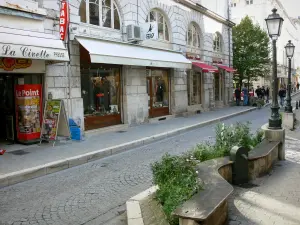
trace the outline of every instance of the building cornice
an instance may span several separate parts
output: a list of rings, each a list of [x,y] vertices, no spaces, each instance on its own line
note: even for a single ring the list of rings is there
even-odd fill
[[[198,3],[195,3],[191,1],[185,0],[175,0],[179,3],[195,10],[212,19],[230,27],[236,26],[235,25],[235,23],[231,21],[208,9],[202,5]]]

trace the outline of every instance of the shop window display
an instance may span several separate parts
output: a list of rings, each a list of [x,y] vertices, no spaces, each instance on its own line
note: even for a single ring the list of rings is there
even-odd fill
[[[190,105],[194,105],[201,104],[201,93],[202,77],[201,73],[193,71],[191,71],[188,75],[188,104]]]
[[[120,115],[120,68],[102,68],[94,65],[88,69],[81,69],[82,96],[84,100],[84,114],[87,115],[108,116],[109,115]]]
[[[153,108],[169,107],[167,106],[169,106],[168,81],[168,76],[167,71],[157,70],[153,70],[152,72],[152,76],[153,94]]]

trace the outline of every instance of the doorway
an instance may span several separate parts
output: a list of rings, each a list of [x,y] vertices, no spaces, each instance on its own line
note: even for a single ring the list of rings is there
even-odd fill
[[[14,124],[15,118],[15,114],[14,93],[14,81],[13,76],[6,74],[0,74],[0,124],[2,124],[2,129],[0,129],[0,142],[14,142],[15,140],[15,128]]]
[[[17,130],[16,126],[20,123],[16,124],[17,118],[16,112],[17,110],[19,115],[18,118],[18,122],[21,116],[21,111],[16,109],[16,105],[21,103],[17,103],[15,90],[17,90],[17,85],[25,85],[23,84],[36,85],[34,84],[42,85],[42,80],[43,76],[40,74],[19,74],[1,73],[0,76],[0,123],[4,129],[0,129],[0,144],[1,144],[0,148],[8,144],[10,144],[21,141],[17,137]],[[33,101],[24,100],[24,109],[22,112],[30,108],[30,115],[22,113],[24,120],[26,119],[32,121],[30,116],[34,110]],[[26,143],[22,141],[21,143],[30,144],[30,142]],[[41,91],[41,102],[43,94]],[[23,132],[28,133],[29,131]],[[31,89],[28,91],[31,92]]]
[[[150,74],[147,78],[147,85],[148,101],[149,117],[153,118],[156,117],[164,116],[169,115],[169,82],[168,71],[166,70],[156,69],[152,69]]]

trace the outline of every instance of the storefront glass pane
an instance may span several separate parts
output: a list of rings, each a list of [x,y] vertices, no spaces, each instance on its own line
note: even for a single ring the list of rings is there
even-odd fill
[[[219,89],[220,85],[219,87],[220,83],[220,76],[219,74],[215,74],[214,77],[214,82],[215,96],[215,100],[218,101],[220,100],[219,97],[220,99],[219,95],[220,97],[219,92],[220,90]]]
[[[168,107],[169,105],[169,88],[168,75],[167,71],[161,70],[152,70],[152,78],[153,102],[153,108],[157,108]]]
[[[111,28],[111,1],[109,0],[104,0],[102,6],[102,15],[103,27],[106,27]]]
[[[89,5],[90,9],[89,7],[90,14],[89,12],[90,20],[90,24],[97,25],[99,26],[99,5],[92,3],[90,3]]]
[[[96,64],[92,64],[91,68],[87,69],[81,69],[81,75],[82,95],[84,102],[84,115],[95,115],[99,116],[114,115],[120,114],[120,109],[121,105],[120,98],[120,89],[121,91],[120,82],[120,68],[102,68],[102,66]]]
[[[188,76],[188,104],[190,105],[194,105],[201,104],[201,75],[202,77],[201,73],[193,71],[191,71]]]

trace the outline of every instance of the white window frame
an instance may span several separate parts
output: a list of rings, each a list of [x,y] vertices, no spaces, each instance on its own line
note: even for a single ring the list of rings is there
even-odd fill
[[[187,46],[198,48],[201,48],[201,37],[199,29],[197,29],[196,25],[193,23],[191,23],[188,28],[187,32],[186,37]],[[196,47],[194,44],[194,39],[195,33],[197,38],[196,43]],[[191,46],[189,43],[189,33],[191,33]]]
[[[99,6],[99,26],[102,27],[103,27],[103,20],[102,15],[103,4],[105,4],[105,0],[83,0],[86,4],[86,23],[89,24],[90,24],[90,13],[89,8],[90,10],[90,2],[94,4]],[[120,23],[120,29],[116,29],[119,30],[121,30],[121,21],[120,12],[115,1],[116,0],[111,0],[110,8],[111,10],[111,15],[110,13],[111,19],[111,27],[104,27],[105,28],[110,28],[115,29],[114,20],[115,12],[114,7],[115,5],[116,10],[117,10]],[[91,24],[92,25],[96,26],[98,25]],[[102,2],[101,3],[101,4],[98,3]]]
[[[160,40],[167,41],[165,42],[170,42],[170,31],[167,19],[166,19],[164,14],[158,10],[154,9],[150,11],[147,16],[146,21],[147,22],[153,22],[155,21],[156,22],[159,24],[160,23],[159,20],[159,13],[162,16],[163,20],[163,39],[158,39]],[[150,20],[150,14],[153,13],[154,17],[154,21]],[[166,30],[167,28],[168,35],[168,39],[166,39]]]
[[[222,52],[222,46],[223,48],[222,43],[222,38],[220,34],[219,33],[215,33],[213,39],[213,50],[216,52]]]

